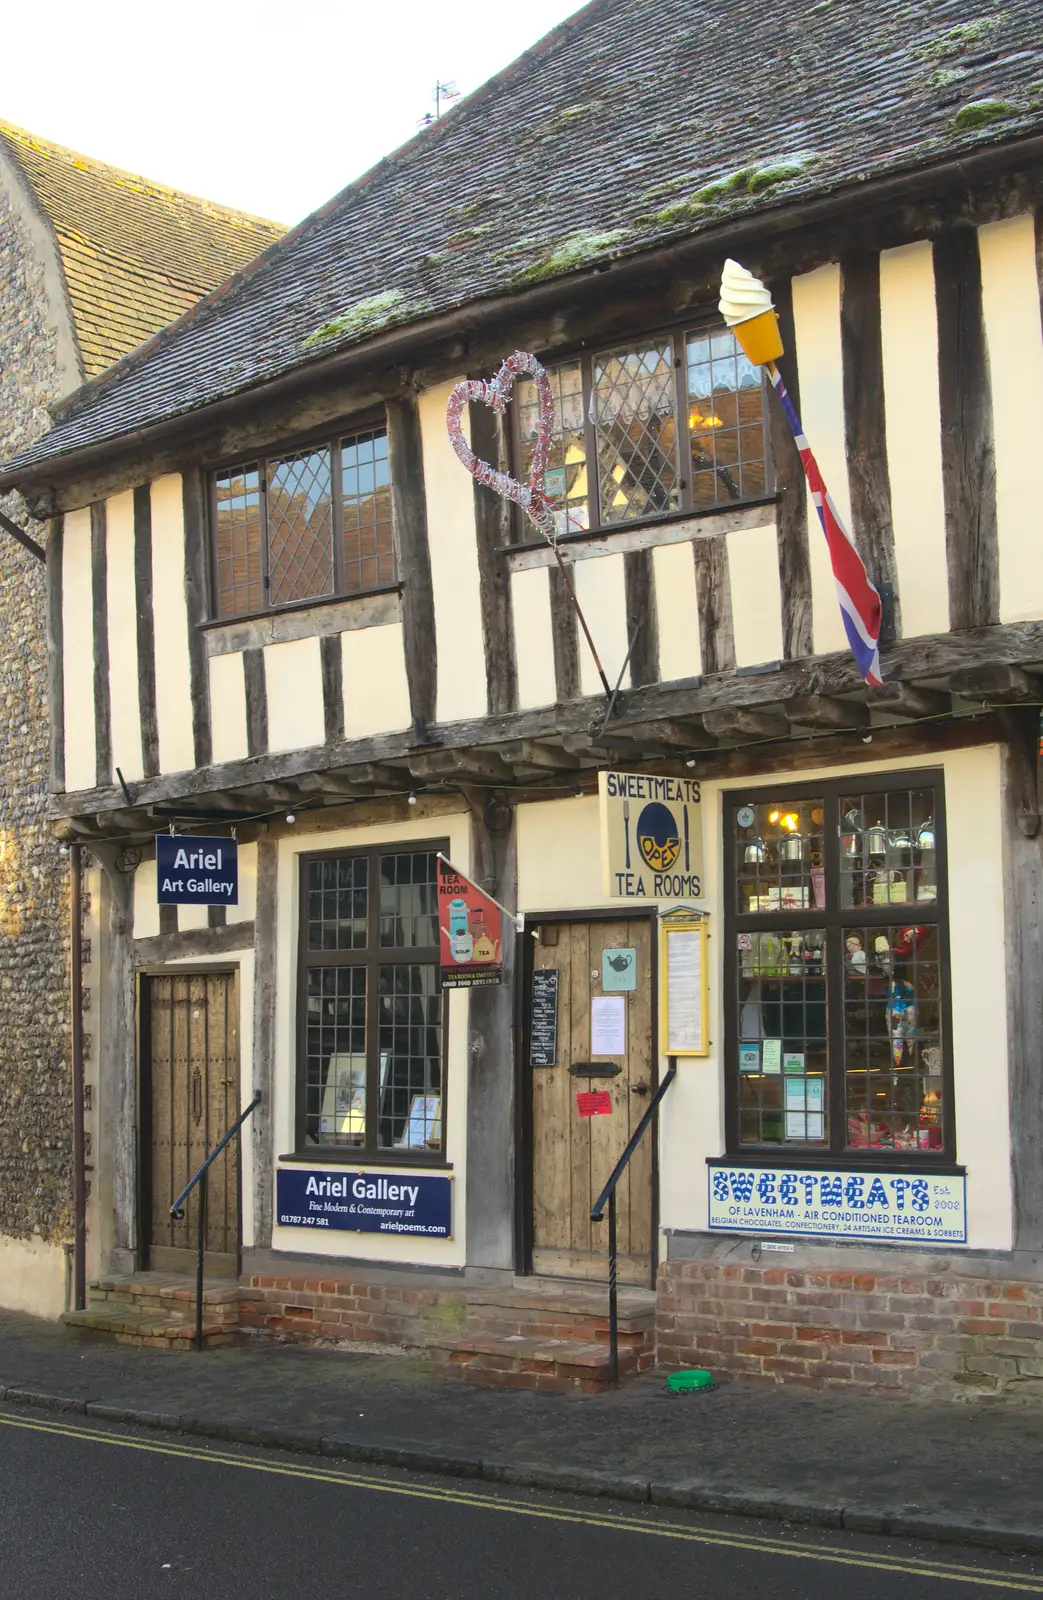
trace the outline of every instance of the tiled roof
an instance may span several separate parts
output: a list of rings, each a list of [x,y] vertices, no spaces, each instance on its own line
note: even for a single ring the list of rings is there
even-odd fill
[[[1043,129],[1043,5],[1034,0],[802,0],[715,0],[595,0],[499,76],[308,219],[233,282],[68,405],[55,428],[2,470],[8,482],[20,467],[195,410],[383,331],[588,265],[600,255],[624,255],[731,221]],[[338,318],[340,331],[309,345],[309,335]]]
[[[177,317],[285,232],[282,226],[191,196],[85,157],[2,121],[0,139],[21,170],[56,234],[86,377],[94,377]]]

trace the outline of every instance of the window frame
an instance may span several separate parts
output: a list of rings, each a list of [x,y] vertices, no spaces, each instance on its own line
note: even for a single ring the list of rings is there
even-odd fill
[[[333,544],[333,591],[273,606],[270,600],[270,557],[267,515],[268,470],[281,461],[323,449],[330,452],[331,491],[340,470],[340,453],[344,440],[374,433],[390,434],[385,412],[365,413],[348,421],[250,450],[207,462],[202,469],[206,519],[206,545],[207,623],[212,626],[273,617],[374,595],[402,591],[392,509],[392,533],[395,576],[387,582],[363,589],[343,589],[343,511],[340,494],[331,493],[331,536]],[[220,614],[219,605],[216,480],[221,474],[255,467],[259,472],[263,522],[261,581],[264,603],[260,610],[251,609]],[[389,482],[391,477],[390,444],[388,450]]]
[[[724,897],[724,958],[723,962],[725,1155],[712,1164],[863,1169],[876,1166],[903,1171],[963,1172],[956,1162],[957,1130],[954,1091],[948,865],[944,776],[942,769],[926,767],[778,785],[731,789],[723,795]],[[845,929],[894,925],[909,904],[918,908],[915,920],[938,927],[943,1099],[942,1149],[905,1150],[846,1147],[847,1109],[844,1052],[844,968],[839,950]],[[739,933],[822,928],[826,935],[827,1066],[829,1127],[829,1147],[817,1148],[795,1143],[740,1143],[738,984],[737,937]],[[839,804],[841,795],[933,787],[936,797],[935,836],[936,900],[841,907]],[[823,842],[826,906],[803,911],[741,912],[738,908],[738,881],[734,853],[738,831],[736,815],[741,806],[820,799],[824,804]]]
[[[294,1151],[280,1160],[336,1165],[452,1167],[447,1159],[449,994],[441,990],[441,1147],[437,1150],[385,1148],[376,1143],[379,1118],[379,1016],[377,974],[382,965],[433,965],[439,970],[439,944],[432,946],[436,958],[433,963],[414,947],[379,946],[379,861],[389,855],[449,853],[449,840],[443,838],[384,842],[355,849],[345,848],[303,852],[298,855],[297,991],[294,1100],[295,1114]],[[307,1143],[307,969],[319,967],[365,966],[367,972],[366,1059],[366,1140],[362,1146]],[[367,859],[367,941],[364,949],[310,951],[307,947],[308,867],[317,860]]]
[[[585,456],[588,485],[588,508],[596,508],[598,518],[585,530],[559,534],[558,544],[583,543],[593,539],[604,540],[639,529],[775,504],[779,497],[772,447],[768,385],[762,370],[761,389],[765,448],[765,493],[761,496],[716,502],[710,506],[694,506],[690,500],[693,476],[690,431],[687,425],[688,412],[686,338],[693,334],[731,331],[724,322],[706,311],[687,319],[676,319],[606,340],[591,339],[578,346],[538,356],[548,372],[573,362],[580,362]],[[596,428],[590,416],[594,361],[668,336],[673,342],[675,426],[679,444],[678,477],[682,501],[680,508],[609,523],[602,523]],[[542,547],[545,541],[534,536],[521,508],[514,505],[509,550]],[[520,478],[523,455],[518,406],[511,405],[510,444],[511,471]]]

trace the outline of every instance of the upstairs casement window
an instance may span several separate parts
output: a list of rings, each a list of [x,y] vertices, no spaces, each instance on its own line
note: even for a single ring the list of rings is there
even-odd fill
[[[555,405],[555,427],[545,486],[554,501],[559,536],[580,535],[660,518],[764,499],[773,489],[768,442],[766,390],[761,370],[750,363],[727,328],[716,326],[671,332],[559,363],[548,369]],[[522,479],[528,475],[538,426],[538,398],[531,378],[517,383],[516,453]]]
[[[295,605],[382,589],[396,581],[387,433],[381,428],[342,436],[289,453],[251,460],[215,472],[211,479],[212,570],[214,613],[218,619],[254,615]]]

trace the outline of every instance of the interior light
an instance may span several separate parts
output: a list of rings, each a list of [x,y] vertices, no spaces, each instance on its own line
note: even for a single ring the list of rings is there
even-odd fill
[[[794,832],[798,828],[799,819],[796,813],[786,813],[781,818],[782,826],[790,832]]]
[[[776,823],[780,820],[780,812],[777,810],[773,810],[769,815],[769,822]]]

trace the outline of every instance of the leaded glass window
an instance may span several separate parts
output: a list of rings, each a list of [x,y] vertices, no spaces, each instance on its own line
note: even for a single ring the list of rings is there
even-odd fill
[[[727,1035],[730,1148],[753,1152],[757,1146],[838,1156],[864,1152],[928,1160],[954,1156],[949,1009],[943,798],[940,775],[917,773],[911,777],[823,783],[803,792],[778,790],[730,799],[726,821],[730,885],[726,929]]]
[[[401,849],[375,848],[363,852],[314,855],[302,860],[299,974],[301,1011],[298,1078],[299,1147],[393,1154],[410,1161],[439,1156],[444,1147],[443,1001],[440,984],[437,902],[437,843]]]

